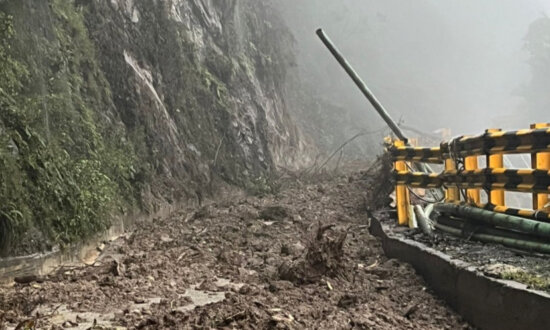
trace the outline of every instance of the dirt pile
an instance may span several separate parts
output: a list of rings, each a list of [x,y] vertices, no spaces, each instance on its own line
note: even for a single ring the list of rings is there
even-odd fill
[[[347,236],[347,231],[343,231],[334,233],[333,237],[326,235],[327,231],[331,230],[335,226],[334,224],[326,225],[319,223],[313,237],[308,240],[307,248],[303,256],[289,263],[282,263],[278,270],[280,278],[298,284],[313,283],[319,280],[324,276],[334,277],[344,273],[345,266],[342,264],[344,253],[343,248],[344,242]]]
[[[251,197],[212,204],[198,210],[183,210],[169,218],[143,224],[139,229],[109,244],[94,265],[80,268],[66,268],[44,279],[42,283],[32,282],[0,288],[0,314],[5,325],[13,328],[22,320],[32,319],[42,328],[60,329],[67,326],[79,329],[95,328],[184,329],[232,328],[249,329],[457,329],[468,326],[441,301],[434,297],[409,265],[385,258],[378,240],[369,234],[364,201],[371,192],[368,181],[358,174],[309,185],[298,184],[277,194],[259,198]],[[272,207],[284,208],[284,216],[274,219],[265,219],[261,212]]]

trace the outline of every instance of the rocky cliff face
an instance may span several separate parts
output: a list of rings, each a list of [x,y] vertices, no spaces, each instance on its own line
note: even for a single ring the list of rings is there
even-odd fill
[[[289,50],[293,39],[267,6],[255,0],[156,0],[64,1],[0,0],[2,42],[0,46],[1,75],[0,116],[0,226],[4,251],[14,248],[21,253],[48,248],[48,244],[72,242],[108,226],[107,218],[116,210],[142,209],[151,212],[162,202],[199,201],[215,193],[220,185],[250,186],[279,167],[299,167],[309,162],[305,140],[288,114],[283,91],[287,71],[294,58]]]
[[[299,165],[304,146],[297,130],[287,114],[282,96],[282,89],[291,55],[280,50],[287,47],[291,37],[285,34],[284,27],[273,21],[267,8],[256,1],[139,1],[122,0],[107,2],[94,1],[87,6],[86,22],[91,35],[100,52],[99,58],[113,90],[115,104],[126,127],[151,129],[148,149],[152,151],[151,158],[157,161],[166,185],[173,185],[174,180],[190,180],[201,186],[211,181],[213,173],[219,173],[226,181],[239,182],[272,170],[276,165],[287,166]],[[152,131],[166,133],[158,135]]]

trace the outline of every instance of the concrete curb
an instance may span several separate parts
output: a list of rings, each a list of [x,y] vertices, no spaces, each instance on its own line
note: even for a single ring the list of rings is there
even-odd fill
[[[103,242],[108,241],[112,241],[132,228],[138,223],[154,221],[154,219],[159,218],[166,217],[180,208],[180,204],[169,204],[167,203],[160,206],[158,210],[152,214],[138,213],[132,213],[128,215],[115,217],[112,220],[112,226],[104,232],[99,233],[93,237],[82,242],[74,244],[63,250],[58,247],[54,247],[52,251],[23,256],[0,258],[0,285],[10,284],[15,277],[32,276],[40,276],[47,275],[62,266],[84,266],[88,258],[94,259],[94,254],[99,257],[99,252],[96,248]]]
[[[526,285],[515,282],[496,279],[485,276],[468,263],[453,259],[441,252],[428,247],[418,242],[393,235],[387,226],[383,225],[377,219],[372,219],[370,230],[372,234],[381,238],[384,252],[390,258],[395,258],[411,264],[437,294],[442,298],[466,320],[476,327],[489,330],[496,329],[500,330],[533,329],[550,329],[550,295],[543,292],[527,289]]]

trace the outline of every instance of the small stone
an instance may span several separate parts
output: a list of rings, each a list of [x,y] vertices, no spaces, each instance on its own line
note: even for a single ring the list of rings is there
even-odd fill
[[[105,248],[105,244],[103,243],[101,243],[97,248],[98,251],[100,252],[104,251]]]
[[[239,294],[246,295],[250,293],[252,291],[250,286],[248,285],[243,285],[238,291]]]

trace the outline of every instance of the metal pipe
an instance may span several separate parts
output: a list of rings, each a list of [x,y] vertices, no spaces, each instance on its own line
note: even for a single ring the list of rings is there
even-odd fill
[[[550,244],[536,242],[524,240],[520,240],[497,236],[493,235],[485,234],[474,233],[471,238],[482,242],[491,243],[501,244],[509,247],[523,250],[534,251],[544,253],[550,253]],[[435,223],[436,229],[443,231],[456,236],[462,236],[462,230],[454,228],[450,226]]]
[[[432,227],[431,229],[432,222],[426,215],[424,211],[420,205],[415,205],[414,208],[415,214],[416,212],[416,217],[418,224],[419,227],[423,233],[429,236],[433,236]]]
[[[534,235],[541,237],[550,238],[550,224],[542,222],[505,214],[493,212],[478,208],[469,206],[444,203],[440,203],[435,205],[435,210],[440,213],[451,215],[471,220],[483,222],[491,225],[518,231]]]
[[[400,128],[391,117],[390,115],[366,84],[359,76],[348,61],[344,57],[341,53],[322,29],[318,29],[316,32],[323,43],[347,73],[382,118],[398,138],[408,144],[408,139]],[[433,173],[433,171],[429,165],[419,162],[414,164],[414,166],[424,173]],[[439,200],[442,196],[442,189],[431,189],[430,192],[434,199]]]
[[[322,29],[318,29],[316,32],[320,39],[351,78],[364,95],[369,101],[378,113],[400,140],[407,141],[407,139],[401,129],[400,129],[380,102],[374,95],[365,83],[359,76],[350,64],[332,42]]]
[[[430,219],[430,217],[434,209],[435,204],[429,204],[425,207],[424,212],[425,216],[429,219]]]
[[[469,221],[462,218],[458,218],[453,216],[447,216],[441,215],[437,217],[437,223],[462,230],[462,237],[467,238],[474,234],[485,234],[512,239],[529,241],[547,244],[544,238],[540,238],[527,234],[494,227],[484,224],[477,223],[473,224]]]
[[[318,29],[316,32],[320,39],[343,68],[348,74],[371,104],[397,137],[401,140],[407,142],[408,139],[400,128],[391,117],[381,103],[372,92],[365,83],[359,76],[348,61],[344,57],[341,53],[322,29]],[[433,173],[433,170],[427,164],[421,163],[415,163],[416,166],[420,171],[428,173]],[[439,197],[439,193],[432,193],[435,195]]]

